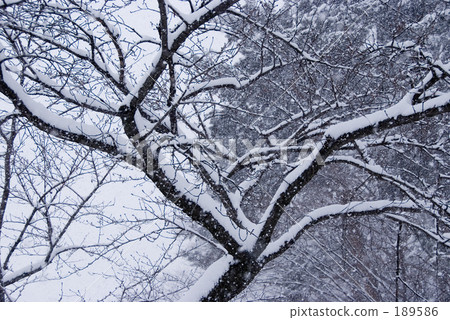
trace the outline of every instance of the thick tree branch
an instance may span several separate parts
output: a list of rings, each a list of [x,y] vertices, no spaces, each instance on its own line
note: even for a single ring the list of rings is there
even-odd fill
[[[332,126],[324,132],[324,137],[310,157],[287,175],[274,196],[261,221],[263,225],[259,234],[259,238],[253,250],[255,255],[259,255],[269,243],[275,227],[285,208],[299,191],[310,181],[321,168],[317,156],[320,155],[321,159],[326,159],[335,151],[350,141],[373,134],[377,131],[396,127],[422,119],[450,112],[450,93],[431,99],[418,105],[410,105],[412,93],[408,93],[404,99],[397,104],[387,109],[375,112],[375,113],[338,124]]]

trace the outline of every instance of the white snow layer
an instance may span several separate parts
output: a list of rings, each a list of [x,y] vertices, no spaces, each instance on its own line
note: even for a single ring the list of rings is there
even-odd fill
[[[4,65],[2,65],[3,80],[8,86],[14,92],[29,111],[35,116],[53,128],[89,138],[113,146],[117,144],[123,153],[130,152],[126,147],[130,145],[127,138],[123,137],[116,134],[113,140],[112,134],[107,134],[98,129],[97,127],[76,121],[72,119],[60,116],[47,109],[44,105],[35,100],[25,92],[21,85],[11,76]]]
[[[198,301],[202,298],[206,296],[214,287],[218,282],[220,278],[229,268],[233,261],[233,257],[230,255],[226,255],[215,262],[210,266],[200,278],[179,301],[192,302]]]
[[[292,240],[295,239],[298,234],[309,225],[322,218],[339,214],[356,213],[361,213],[367,211],[371,211],[383,209],[387,207],[404,208],[412,208],[416,205],[411,201],[402,201],[380,200],[379,201],[357,202],[353,202],[342,205],[337,204],[323,207],[315,210],[311,212],[294,225],[284,234],[281,237],[269,244],[259,258],[263,258],[275,253],[287,243]]]
[[[383,121],[390,119],[396,119],[400,116],[409,116],[418,113],[424,112],[432,108],[444,105],[450,103],[450,93],[445,93],[437,97],[429,100],[421,104],[415,105],[411,105],[412,94],[406,95],[400,102],[389,108],[382,110],[347,121],[332,126],[326,130],[325,135],[337,139],[345,135],[370,126],[375,126]]]

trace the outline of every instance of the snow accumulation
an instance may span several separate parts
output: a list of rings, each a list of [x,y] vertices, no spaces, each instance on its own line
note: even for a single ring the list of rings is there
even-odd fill
[[[33,70],[34,74],[40,81],[53,88],[57,90],[64,96],[68,98],[76,101],[79,103],[88,105],[99,110],[103,110],[108,111],[109,106],[95,99],[88,96],[77,93],[75,90],[69,90],[64,86],[56,82],[47,75],[37,70]],[[30,73],[31,78],[34,75]],[[118,109],[114,110],[117,111]]]
[[[214,0],[205,5],[205,6],[194,12],[189,14],[185,14],[181,12],[181,11],[177,9],[177,6],[173,0],[166,0],[166,3],[179,15],[182,20],[189,24],[191,24],[201,19],[202,15],[203,16],[210,11],[211,11],[217,8],[222,2],[222,0]]]
[[[277,65],[262,68],[261,70],[253,74],[246,79],[241,80],[235,77],[225,77],[217,79],[201,82],[190,85],[188,89],[184,95],[188,97],[195,94],[199,93],[199,92],[221,87],[232,87],[236,89],[241,89],[245,87],[263,75],[278,67],[282,66],[282,64],[275,64]]]
[[[229,268],[233,261],[233,257],[230,255],[226,255],[212,264],[189,290],[180,300],[186,302],[193,302],[198,301],[202,298],[206,296],[208,292],[210,292],[218,282],[220,278]]]
[[[379,201],[357,202],[353,202],[342,205],[339,204],[322,207],[313,211],[308,214],[292,227],[284,234],[276,240],[267,246],[267,247],[260,257],[263,258],[275,253],[287,243],[296,238],[297,235],[309,225],[322,218],[328,216],[351,213],[358,213],[382,209],[388,207],[393,207],[412,208],[416,205],[411,201],[402,201],[380,200]]]
[[[22,2],[22,0],[2,0],[0,3],[0,5],[4,5],[7,6],[16,4]]]
[[[284,179],[275,193],[269,205],[260,220],[260,223],[255,231],[258,236],[262,230],[265,221],[268,219],[281,195],[288,189],[291,184],[305,172],[305,170],[309,168],[319,155],[322,144],[318,143],[312,151],[309,157],[305,158],[304,161],[287,175]],[[252,245],[250,242],[246,245]]]
[[[160,163],[163,164],[162,168],[168,178],[175,182],[173,183],[177,189],[182,194],[191,201],[198,204],[203,210],[210,213],[226,230],[233,238],[237,242],[241,244],[243,243],[242,234],[246,232],[233,223],[231,219],[225,213],[224,215],[225,210],[220,202],[211,197],[203,188],[203,184],[199,183],[198,179],[194,176],[188,176],[187,174],[188,170],[178,170],[171,164],[163,165],[167,160],[168,155],[161,153],[160,156]]]
[[[233,86],[237,88],[241,86],[240,82],[235,78],[233,77],[227,77],[225,78],[224,78],[198,83],[191,85],[189,89],[186,94],[186,96],[190,96],[189,95],[197,92],[202,90],[206,90],[209,88],[216,88],[222,86]]]
[[[7,70],[4,64],[2,66],[3,79],[12,91],[19,97],[22,102],[31,113],[38,118],[53,128],[79,135],[111,145],[116,145],[116,143],[123,153],[128,153],[129,141],[125,137],[118,135],[106,134],[96,127],[94,126],[78,122],[72,119],[63,117],[56,114],[47,109],[46,107],[28,95],[20,85]]]
[[[450,103],[450,93],[445,93],[435,98],[428,100],[422,104],[414,105],[411,104],[413,93],[409,93],[398,103],[389,108],[382,110],[334,125],[326,130],[325,135],[337,139],[347,134],[372,126],[376,126],[383,121],[391,119],[396,119],[400,116],[408,116],[426,111],[432,108]]]
[[[61,9],[66,10],[68,9],[68,6],[66,5],[64,5],[56,1],[52,0],[53,1],[49,1],[48,0],[47,5],[57,9]],[[18,3],[19,0],[17,0]],[[16,0],[12,0],[14,1]]]
[[[124,99],[121,104],[121,105],[125,105],[129,106],[133,98],[138,97],[139,93],[139,90],[144,87],[145,83],[149,80],[153,80],[152,73],[154,72],[154,68],[159,61],[161,57],[162,52],[160,49],[155,55],[148,70],[146,71],[146,75],[142,77],[136,85],[135,84],[134,90],[129,93]]]
[[[114,37],[119,38],[121,34],[120,29],[119,27],[113,24],[109,21],[108,20],[105,15],[104,15],[99,11],[93,10],[89,10],[90,14],[95,18],[102,20],[102,21],[108,30],[110,32],[111,32]]]
[[[22,276],[23,275],[44,269],[48,264],[50,264],[53,259],[62,252],[78,248],[76,247],[61,247],[54,250],[51,255],[50,259],[47,262],[45,257],[39,260],[40,261],[30,262],[28,265],[18,269],[11,272],[8,270],[4,272],[3,280],[5,283]]]
[[[41,270],[49,263],[45,262],[45,258],[40,261],[35,263],[31,263],[28,265],[12,272],[4,271],[2,271],[6,274],[3,276],[3,282],[7,283],[8,282],[24,274],[27,274],[34,271],[35,270]]]

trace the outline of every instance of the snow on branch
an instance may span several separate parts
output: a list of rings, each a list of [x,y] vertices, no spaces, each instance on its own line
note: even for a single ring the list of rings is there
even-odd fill
[[[411,105],[410,100],[411,97],[408,95],[397,104],[387,109],[381,110],[371,114],[366,115],[344,122],[332,126],[326,130],[325,135],[336,140],[361,130],[371,127],[373,128],[384,122],[394,121],[401,117],[407,117],[421,114],[431,110],[442,109],[442,112],[448,112],[450,108],[450,92],[449,92],[416,105]]]
[[[205,189],[205,187],[200,178],[187,174],[188,169],[180,170],[173,165],[164,165],[163,163],[165,159],[161,154],[161,167],[167,178],[171,180],[174,186],[179,193],[200,207],[207,214],[224,228],[224,230],[237,244],[242,245],[245,240],[247,239],[249,231],[241,228],[236,223],[232,215],[228,213],[224,204],[219,201],[214,199]],[[183,159],[178,159],[177,162],[183,163]],[[224,246],[229,248],[228,244],[220,243]],[[247,225],[246,220],[242,222]],[[218,235],[213,233],[213,237]],[[178,156],[183,157],[180,153]]]
[[[400,102],[389,108],[330,126],[324,133],[322,140],[316,144],[309,158],[303,161],[286,175],[272,198],[270,203],[262,217],[260,227],[257,231],[258,238],[255,244],[251,244],[256,252],[263,250],[269,243],[275,228],[286,207],[294,197],[315,175],[320,169],[319,160],[326,159],[336,150],[352,140],[372,134],[376,129],[381,130],[395,127],[418,120],[427,116],[432,116],[450,111],[450,92],[445,93],[417,104],[413,105],[412,101],[423,89],[436,82],[441,75],[437,75],[430,72],[421,84],[406,94]]]
[[[66,246],[57,248],[52,250],[49,257],[45,257],[42,259],[34,263],[33,262],[28,265],[16,270],[12,272],[7,272],[3,277],[3,285],[8,286],[16,282],[35,274],[44,269],[51,264],[54,259],[63,253],[71,251],[84,250],[96,247],[106,246],[109,244],[94,244],[96,245],[73,246]]]
[[[182,302],[194,302],[199,301],[209,293],[219,281],[223,275],[227,272],[234,259],[232,255],[225,255],[210,266],[208,268],[201,277],[189,290],[180,300]]]
[[[435,83],[440,76],[429,72],[425,79],[421,83],[421,84],[406,94],[401,101],[391,107],[347,121],[339,123],[328,128],[325,132],[325,137],[330,137],[335,140],[363,131],[368,128],[373,128],[378,127],[383,124],[388,126],[390,122],[394,122],[402,118],[410,118],[416,115],[425,114],[428,112],[436,111],[442,113],[450,111],[450,92],[443,93],[433,98],[414,104],[417,97],[421,95],[426,87],[431,83]]]
[[[417,206],[411,201],[404,201],[380,200],[379,201],[357,202],[352,202],[342,205],[337,204],[323,207],[315,210],[309,213],[285,233],[276,240],[270,243],[262,253],[259,258],[259,260],[264,261],[272,259],[286,250],[311,226],[325,219],[341,215],[358,215],[377,214],[388,211],[393,211],[402,210],[409,211],[417,209]]]
[[[216,11],[219,7],[219,6],[223,5],[227,3],[238,2],[236,1],[232,1],[214,0],[210,1],[206,4],[197,10],[191,13],[187,14],[181,12],[175,5],[174,1],[170,0],[165,0],[166,4],[183,20],[183,22],[189,25],[193,24],[197,21],[200,21],[203,17],[212,12]]]
[[[25,75],[30,79],[42,85],[49,90],[59,98],[64,100],[68,102],[79,106],[86,109],[105,114],[113,115],[117,115],[117,110],[109,105],[89,96],[79,94],[73,90],[68,89],[63,85],[59,84],[46,75],[37,70],[30,67],[31,72],[25,71]]]
[[[251,24],[262,30],[273,37],[283,42],[293,49],[302,56],[302,60],[313,63],[318,63],[334,68],[348,69],[349,71],[352,67],[348,67],[339,65],[334,65],[327,63],[327,62],[313,57],[308,53],[302,49],[295,43],[290,39],[281,33],[270,29],[264,24],[259,23],[248,16],[236,10],[230,9],[227,12],[238,17]]]
[[[350,156],[332,156],[327,159],[328,163],[337,162],[350,164],[356,167],[363,169],[369,173],[391,183],[396,186],[401,190],[413,201],[418,204],[420,202],[415,195],[421,197],[430,201],[434,205],[441,210],[449,215],[450,215],[450,209],[446,204],[444,200],[440,200],[428,191],[420,190],[419,188],[397,176],[392,175],[388,173],[380,166],[373,163],[369,164],[362,161],[354,158]]]
[[[1,0],[0,5],[0,9],[4,9],[10,6],[17,5],[21,3],[25,2],[25,0]]]
[[[449,238],[445,236],[446,234],[441,235],[426,229],[423,227],[417,224],[410,221],[404,217],[399,215],[387,213],[383,215],[393,220],[400,222],[405,223],[413,228],[422,232],[433,239],[437,242],[442,244],[448,247],[450,247],[450,238]]]
[[[151,64],[152,67],[138,84],[134,92],[128,94],[125,105],[133,112],[136,110],[138,105],[144,100],[147,95],[153,88],[159,78],[166,68],[170,59],[175,55],[182,44],[202,25],[223,12],[239,0],[213,0],[196,11],[189,16],[183,15],[184,19],[192,22],[185,27],[178,27],[174,33],[170,32],[167,21],[163,21],[160,27],[166,26],[167,30],[161,30],[160,38],[164,36],[161,42],[165,41],[166,45],[155,56]],[[167,14],[160,13],[162,19],[168,19]]]
[[[80,49],[81,45],[76,46],[72,45],[67,45],[51,36],[33,31],[11,22],[4,22],[0,23],[3,27],[18,31],[28,35],[33,39],[37,39],[58,49],[65,52],[70,56],[88,62],[101,74],[110,81],[125,94],[128,94],[128,89],[125,84],[124,79],[124,73],[125,65],[123,53],[118,43],[118,38],[113,38],[113,42],[117,50],[120,63],[120,75],[113,71],[105,61],[103,57],[100,58],[93,53],[96,51],[100,52],[99,46],[94,45],[93,41],[89,41],[90,51],[87,49]],[[89,40],[85,39],[83,40],[87,41]]]
[[[269,73],[274,70],[279,68],[285,65],[284,63],[276,63],[272,66],[264,67],[260,71],[255,73],[249,77],[245,80],[240,80],[235,77],[226,77],[222,78],[193,84],[188,87],[183,96],[183,100],[188,99],[202,92],[210,91],[210,90],[222,88],[230,88],[238,90],[244,89],[263,76]]]
[[[47,109],[46,107],[27,94],[22,87],[13,77],[3,64],[1,67],[0,91],[12,101],[20,111],[22,115],[26,117],[42,130],[55,136],[63,138],[69,138],[69,140],[81,143],[112,154],[126,154],[130,151],[128,139],[122,136],[103,132],[94,126],[78,122],[72,119],[60,116]]]

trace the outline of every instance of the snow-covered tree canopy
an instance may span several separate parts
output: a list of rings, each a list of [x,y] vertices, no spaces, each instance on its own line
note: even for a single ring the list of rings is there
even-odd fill
[[[3,127],[15,119],[31,124],[49,135],[100,151],[103,156],[125,161],[144,173],[170,202],[196,225],[203,239],[223,253],[184,296],[185,300],[229,301],[243,291],[267,264],[293,246],[307,230],[332,217],[377,215],[412,226],[444,247],[449,247],[448,166],[448,114],[450,110],[448,22],[450,10],[446,1],[373,0],[357,1],[277,1],[198,0],[110,1],[0,1],[0,91],[5,101],[0,121]],[[295,205],[300,209],[291,210],[296,199],[328,169],[339,175],[339,165],[362,173],[367,183],[378,182],[393,186],[393,192],[361,193],[350,201],[316,201],[313,208],[299,201]],[[3,291],[12,283],[7,269],[2,268],[0,280]],[[315,191],[325,198],[334,191],[324,185]],[[425,177],[414,174],[415,166],[431,171]],[[355,191],[362,182],[348,179]]]

